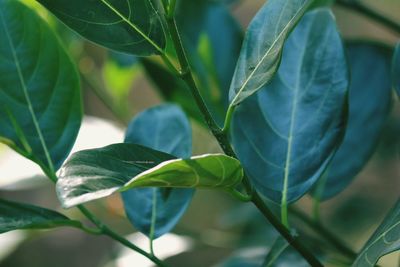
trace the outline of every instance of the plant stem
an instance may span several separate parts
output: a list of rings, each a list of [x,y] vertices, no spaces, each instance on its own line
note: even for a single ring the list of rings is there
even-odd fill
[[[226,133],[222,130],[219,127],[214,120],[205,103],[198,89],[193,77],[192,73],[177,27],[176,22],[174,17],[170,17],[167,15],[165,16],[169,32],[171,36],[173,44],[177,54],[181,69],[181,78],[185,81],[189,88],[191,93],[197,104],[209,129],[218,141],[223,151],[229,156],[236,158],[237,157],[231,146]],[[291,234],[287,228],[278,220],[265,204],[257,192],[252,192],[252,187],[246,175],[243,180],[243,183],[248,193],[253,195],[252,201],[268,220],[276,229],[308,262],[312,266],[318,267],[323,266],[316,257],[295,238]],[[231,114],[233,113],[233,109],[231,109]]]
[[[102,235],[100,234],[106,235],[123,245],[142,255],[147,258],[158,266],[161,267],[169,267],[154,255],[148,253],[135,245],[128,240],[118,234],[111,229],[106,225],[86,208],[82,205],[77,206],[77,207],[85,217],[97,227],[100,231],[96,231],[90,228],[85,227],[81,229],[85,231],[85,232],[96,235]],[[41,166],[44,172],[53,182],[57,182],[57,177],[55,173],[48,168],[47,167]]]
[[[355,11],[364,15],[370,18],[387,27],[391,30],[399,34],[400,34],[400,24],[394,21],[375,11],[375,10],[356,1],[336,0],[337,5],[342,6],[348,9]]]

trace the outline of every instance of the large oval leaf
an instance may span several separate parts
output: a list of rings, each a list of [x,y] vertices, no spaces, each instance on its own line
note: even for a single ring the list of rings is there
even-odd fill
[[[145,188],[136,188],[122,193],[122,197],[126,213],[129,219],[137,229],[152,239],[160,236],[168,232],[176,225],[188,206],[192,198],[194,191],[193,189],[146,188]],[[188,158],[191,156],[192,144],[192,140],[190,124],[182,110],[174,105],[166,104],[149,109],[139,114],[129,125],[124,142],[140,144],[182,158]]]
[[[363,43],[348,44],[347,51],[350,67],[352,80],[349,92],[349,115],[344,139],[337,152],[328,170],[319,183],[314,194],[317,198],[325,200],[335,195],[343,190],[352,180],[362,168],[375,150],[380,134],[390,110],[392,93],[390,71],[391,52],[386,48],[371,44]],[[370,69],[374,69],[373,73]]]
[[[235,71],[231,85],[229,95],[231,105],[237,105],[258,90],[272,79],[278,68],[284,43],[289,34],[296,25],[313,1],[311,0],[269,0],[253,19],[247,30]]]
[[[395,50],[392,63],[392,71],[393,85],[399,97],[400,97],[400,43],[398,43],[395,48]]]
[[[228,189],[239,183],[244,175],[239,161],[224,155],[206,155],[194,157],[187,159],[173,159],[174,157],[168,154],[135,144],[115,144],[103,148],[80,151],[72,155],[61,170],[59,179],[56,185],[58,196],[64,207],[69,207],[108,196],[117,191],[125,191],[132,188],[141,187],[218,188]]]
[[[0,233],[4,233],[10,231],[21,229],[45,229],[65,226],[81,228],[82,224],[78,221],[71,220],[63,215],[54,211],[39,207],[15,202],[7,201],[0,198]]]
[[[162,54],[165,46],[165,35],[158,8],[157,2],[152,0],[128,0],[124,1],[108,0],[89,1],[73,0],[37,0],[42,4],[68,26],[75,31],[84,37],[96,43],[111,49],[137,55],[141,55]]]
[[[237,109],[233,119],[232,132],[233,143],[239,157],[256,188],[265,196],[275,202],[284,204],[296,200],[309,190],[323,172],[331,160],[343,136],[348,78],[348,74],[342,42],[336,28],[334,17],[328,9],[320,9],[306,14],[286,42],[282,62],[276,77],[256,95],[243,102]]]
[[[355,267],[373,267],[381,257],[392,252],[396,251],[400,249],[400,200],[398,200],[396,204],[386,217],[382,223],[368,241],[360,253],[355,261],[352,266]]]
[[[81,102],[78,76],[73,64],[53,33],[44,21],[38,17],[35,13],[15,0],[2,0],[0,4],[0,34],[2,38],[0,45],[0,96],[0,136],[9,145],[25,156],[34,160],[41,165],[49,167],[53,164],[58,168],[68,154],[74,142],[80,126],[82,113],[81,108]]]

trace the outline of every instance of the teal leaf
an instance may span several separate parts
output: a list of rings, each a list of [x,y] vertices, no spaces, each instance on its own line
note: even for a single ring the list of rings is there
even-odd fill
[[[266,197],[275,202],[284,204],[295,201],[309,190],[322,174],[332,159],[338,146],[343,138],[347,104],[348,74],[342,41],[338,33],[333,15],[328,9],[318,9],[306,14],[287,40],[283,53],[282,63],[276,76],[269,85],[264,86],[257,94],[247,99],[237,108],[233,118],[232,129],[232,138],[234,147],[245,169],[256,189]]]
[[[274,264],[282,254],[289,246],[289,244],[286,239],[283,238],[283,236],[279,235],[276,239],[272,245],[272,246],[266,257],[262,266],[266,267],[270,267],[275,265]]]
[[[64,226],[80,228],[82,226],[80,222],[71,220],[63,215],[57,212],[47,209],[31,205],[8,201],[0,199],[0,233],[4,233],[10,231],[21,229],[46,229],[60,227]]]
[[[220,154],[196,156],[189,159],[176,159],[171,155],[142,146],[134,144],[115,144],[103,148],[84,150],[73,154],[62,167],[59,179],[56,186],[59,199],[66,208],[111,195],[116,192],[139,187],[198,188],[215,188],[228,190],[237,185],[242,180],[243,172],[239,161],[225,155]]]
[[[192,198],[194,189],[147,188],[138,188],[126,191],[122,193],[122,198],[124,203],[125,211],[129,219],[138,230],[148,236],[152,239],[157,238],[171,230],[179,220],[187,208]],[[192,141],[191,130],[189,122],[182,110],[175,105],[169,104],[165,104],[147,110],[139,114],[129,125],[124,142],[143,145],[182,158],[189,158],[191,155]]]
[[[3,39],[0,43],[0,94],[0,138],[21,154],[50,169],[53,163],[57,169],[67,156],[76,138],[80,126],[82,114],[79,78],[76,69],[55,35],[44,21],[36,14],[18,1],[12,0],[2,0],[0,4],[0,35]]]
[[[166,39],[159,11],[157,2],[152,0],[128,0],[124,1],[106,0],[92,1],[70,0],[37,0],[70,28],[89,40],[110,49],[137,55],[144,56],[155,54],[162,54],[166,44]]]
[[[400,249],[400,200],[398,200],[394,207],[388,214],[382,223],[368,241],[364,247],[359,254],[352,266],[353,267],[373,267],[378,261],[381,257],[392,252],[396,251]]]
[[[400,43],[398,43],[395,48],[395,50],[392,63],[392,71],[393,85],[399,97],[400,97]]]
[[[247,30],[230,88],[229,97],[232,106],[239,104],[245,99],[259,90],[273,78],[278,68],[284,44],[289,34],[297,24],[313,1],[311,0],[269,0],[254,17]]]
[[[378,45],[363,43],[348,44],[347,51],[352,80],[349,92],[349,115],[344,139],[335,155],[333,160],[326,173],[317,185],[314,196],[323,200],[333,197],[347,187],[347,186],[363,167],[369,159],[376,148],[380,134],[391,109],[391,97],[392,93],[391,86],[390,70],[391,52],[387,49]],[[370,69],[374,69],[373,73]]]

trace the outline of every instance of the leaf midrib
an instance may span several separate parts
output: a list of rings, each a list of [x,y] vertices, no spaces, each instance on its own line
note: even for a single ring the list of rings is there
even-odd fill
[[[37,119],[28,91],[22,72],[16,51],[15,46],[12,40],[6,24],[2,10],[0,10],[0,18],[3,27],[6,34],[6,38],[9,44],[12,55],[17,72],[20,83],[30,114],[41,145],[45,155],[49,169],[54,173],[54,166],[51,158],[45,141]]]
[[[138,27],[134,24],[127,18],[116,9],[109,3],[105,0],[99,0],[105,5],[113,12],[118,16],[131,27],[138,33],[149,43],[159,52],[162,54],[164,54],[164,52],[162,48],[160,47],[148,36]]]

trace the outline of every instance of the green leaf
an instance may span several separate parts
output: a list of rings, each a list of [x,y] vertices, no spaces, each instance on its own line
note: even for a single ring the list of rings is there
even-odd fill
[[[148,188],[137,188],[123,192],[122,197],[126,213],[129,219],[138,230],[146,235],[151,239],[157,238],[170,231],[174,227],[186,210],[193,196],[194,189]],[[165,104],[148,109],[136,116],[129,125],[125,139],[125,143],[134,143],[142,145],[183,158],[187,158],[191,156],[192,144],[192,134],[189,121],[181,109],[175,105],[169,104]]]
[[[196,188],[217,188],[229,190],[241,181],[243,174],[240,162],[235,159],[220,154],[196,156],[189,159],[176,159],[168,154],[135,144],[115,144],[103,148],[80,151],[72,155],[63,167],[57,185],[57,193],[64,207],[70,207],[96,199],[108,196],[117,191],[125,191],[132,188],[145,187]]]
[[[57,212],[43,208],[26,204],[8,201],[0,199],[0,233],[4,233],[10,231],[21,229],[44,229],[60,227],[66,226],[80,228],[82,226],[80,222],[71,220],[63,215]]]
[[[284,43],[290,33],[304,14],[313,1],[311,0],[269,0],[253,19],[248,28],[237,64],[231,85],[229,95],[230,101],[232,106],[240,103],[245,99],[256,92],[271,80],[275,74],[278,68]]]
[[[395,50],[392,63],[392,71],[393,85],[399,97],[400,97],[400,43],[398,43],[395,48]]]
[[[391,51],[379,45],[359,42],[361,43],[352,43],[347,46],[347,53],[352,79],[349,91],[349,113],[347,123],[345,136],[326,173],[317,184],[314,196],[319,199],[324,200],[331,198],[346,188],[353,179],[365,165],[375,150],[381,133],[391,109],[391,104],[392,92],[390,78],[390,71]],[[374,69],[373,73],[370,69]]]
[[[328,9],[318,9],[306,14],[287,40],[283,54],[282,63],[276,76],[271,83],[265,86],[255,95],[249,98],[238,107],[234,115],[232,125],[232,140],[237,154],[256,189],[263,195],[275,202],[284,205],[288,202],[293,202],[306,193],[321,176],[332,159],[344,135],[344,129],[347,113],[348,74],[343,45],[337,29],[333,15]]]
[[[104,0],[92,1],[70,0],[37,0],[42,4],[70,28],[89,40],[111,49],[132,54],[144,56],[154,54],[162,54],[166,44],[166,39],[159,11],[157,2],[152,0],[134,0],[118,1]]]
[[[373,267],[381,257],[392,252],[396,251],[400,249],[400,198],[393,208],[386,217],[382,223],[368,241],[362,250],[359,254],[352,266],[355,267],[366,267],[370,266]]]
[[[54,164],[56,169],[60,166],[68,154],[75,140],[80,126],[82,114],[79,78],[73,64],[54,34],[45,22],[35,13],[16,0],[2,0],[0,4],[0,35],[3,39],[0,43],[0,94],[0,137],[11,147],[23,155],[42,165],[50,168]]]

